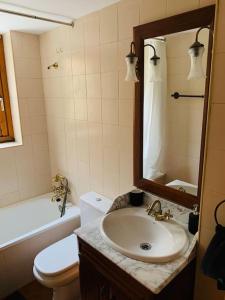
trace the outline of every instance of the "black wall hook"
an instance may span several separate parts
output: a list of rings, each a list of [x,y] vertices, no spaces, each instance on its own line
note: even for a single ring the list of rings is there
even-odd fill
[[[225,203],[225,200],[224,200],[219,203],[217,205],[214,212],[214,216],[216,224],[219,225],[219,223],[217,217],[217,213],[218,209],[221,205]]]

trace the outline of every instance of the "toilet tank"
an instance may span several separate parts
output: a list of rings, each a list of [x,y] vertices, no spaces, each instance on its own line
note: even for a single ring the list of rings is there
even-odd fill
[[[80,197],[80,208],[81,222],[81,226],[83,226],[88,223],[93,221],[101,216],[102,216],[108,211],[112,204],[112,200],[109,199],[101,195],[94,192],[88,192]]]

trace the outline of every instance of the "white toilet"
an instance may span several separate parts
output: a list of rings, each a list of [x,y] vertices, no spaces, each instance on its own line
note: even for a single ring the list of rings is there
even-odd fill
[[[76,234],[71,234],[71,235],[53,244],[40,252],[36,257],[34,261],[33,272],[36,279],[45,286],[53,289],[53,300],[72,300],[79,299],[80,292],[79,291],[79,263],[77,239]],[[105,214],[110,207],[112,203],[110,200],[94,192],[90,192],[80,197],[80,202],[81,226],[93,221],[97,218]]]

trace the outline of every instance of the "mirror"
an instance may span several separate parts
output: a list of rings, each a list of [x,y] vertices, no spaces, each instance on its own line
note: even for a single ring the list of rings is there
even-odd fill
[[[142,70],[139,83],[136,84],[136,113],[142,114],[135,118],[140,130],[136,130],[135,139],[140,138],[141,146],[139,150],[139,162],[134,161],[137,166],[135,176],[137,186],[190,207],[195,203],[199,202],[201,187],[202,168],[204,151],[203,146],[204,144],[207,110],[211,55],[214,6],[205,8],[140,26],[136,28],[135,44],[139,46],[137,50],[140,64]],[[178,31],[173,27],[169,33],[170,23],[175,24],[174,17],[180,24]],[[195,45],[196,40],[200,43],[197,56]],[[134,146],[136,153],[138,147]],[[142,41],[138,41],[141,35]],[[155,29],[157,24],[159,29]]]
[[[157,68],[158,78],[152,80],[154,70],[155,66],[150,61],[152,54],[152,47],[144,47],[144,93],[143,138],[143,178],[157,182],[160,184],[197,196],[201,142],[201,136],[204,106],[204,100],[205,86],[206,80],[205,76],[207,67],[207,55],[209,35],[209,31],[207,28],[201,31],[199,38],[205,49],[202,59],[203,74],[200,78],[188,79],[190,67],[190,57],[188,51],[194,40],[199,27],[195,29],[144,40],[144,45],[153,45],[158,56],[160,57]],[[180,93],[181,95],[178,99],[174,98],[174,93]]]

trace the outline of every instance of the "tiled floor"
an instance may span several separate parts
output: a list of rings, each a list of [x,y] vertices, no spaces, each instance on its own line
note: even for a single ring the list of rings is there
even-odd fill
[[[52,290],[44,287],[37,282],[35,281],[30,284],[26,286],[20,290],[18,292],[7,298],[4,300],[51,300],[52,298]]]

